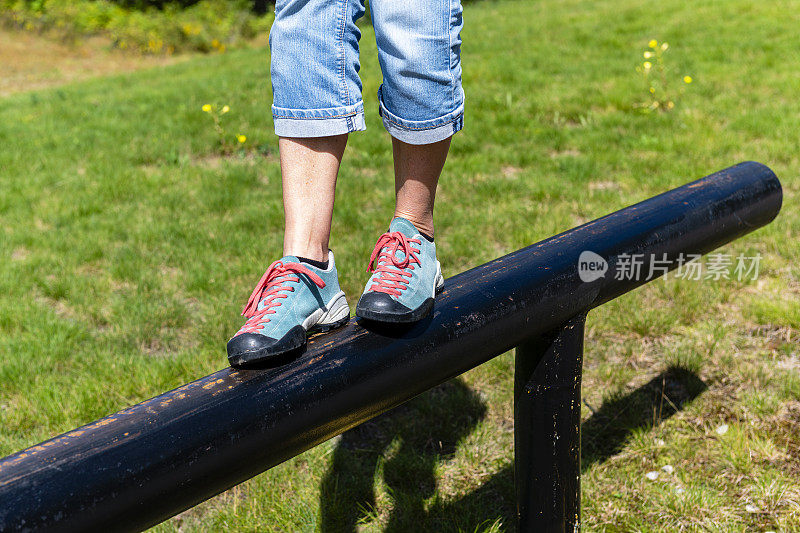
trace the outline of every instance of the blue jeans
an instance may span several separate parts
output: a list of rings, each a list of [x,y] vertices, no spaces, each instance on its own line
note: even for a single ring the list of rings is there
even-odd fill
[[[274,99],[272,109],[276,134],[285,137],[316,137],[336,135],[366,129],[359,75],[359,30],[355,23],[365,12],[363,0],[276,0],[275,20],[270,32],[271,72]],[[460,32],[463,25],[460,0],[371,0],[370,4],[383,80],[378,92],[379,112],[385,127],[393,137],[410,144],[428,144],[448,138],[463,127],[464,94],[461,83]]]

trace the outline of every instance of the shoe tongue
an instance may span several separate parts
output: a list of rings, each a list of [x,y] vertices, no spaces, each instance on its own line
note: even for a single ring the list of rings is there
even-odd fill
[[[413,223],[406,219],[401,217],[396,217],[391,221],[389,229],[390,232],[394,232],[398,231],[402,233],[407,237],[411,238],[420,233],[413,224]]]

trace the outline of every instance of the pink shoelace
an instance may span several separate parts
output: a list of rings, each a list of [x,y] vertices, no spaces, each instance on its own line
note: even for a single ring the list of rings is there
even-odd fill
[[[412,273],[404,270],[407,268],[414,270],[414,264],[421,265],[418,256],[420,250],[412,247],[412,244],[422,244],[418,239],[410,239],[401,232],[386,232],[379,238],[371,255],[367,271],[379,274],[368,290],[385,293],[395,296],[400,296],[402,290],[407,288]],[[400,260],[394,255],[398,250],[403,251],[404,259]]]
[[[249,319],[237,334],[255,332],[271,319],[265,317],[276,312],[276,308],[282,304],[281,299],[289,297],[284,291],[295,291],[294,287],[285,285],[286,282],[295,282],[300,280],[297,274],[305,274],[314,284],[323,289],[325,284],[321,277],[299,263],[275,261],[268,267],[250,296],[241,314]],[[258,311],[258,305],[263,300],[265,304],[262,309]]]

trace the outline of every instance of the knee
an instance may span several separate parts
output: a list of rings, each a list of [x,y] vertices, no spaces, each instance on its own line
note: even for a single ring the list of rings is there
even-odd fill
[[[354,22],[363,14],[363,5],[352,0],[279,0],[276,4],[276,16],[270,32],[271,69],[274,103],[277,107],[293,108],[310,106],[316,108],[329,108],[354,105],[360,101],[361,84],[359,78],[358,41],[360,33]]]
[[[373,12],[377,33],[379,56],[384,78],[382,89],[379,95],[383,104],[389,111],[409,120],[418,121],[430,120],[458,110],[463,104],[463,92],[461,87],[460,34],[462,22],[460,1],[434,1],[440,9],[424,17],[419,16],[426,9],[402,9],[393,3],[376,5]],[[414,4],[420,0],[406,0]],[[407,28],[416,28],[412,33]]]

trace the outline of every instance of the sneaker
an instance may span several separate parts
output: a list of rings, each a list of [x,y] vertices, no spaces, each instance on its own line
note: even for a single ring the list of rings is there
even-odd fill
[[[397,217],[392,220],[389,230],[379,238],[370,258],[368,269],[372,274],[357,305],[356,315],[365,319],[393,323],[409,323],[421,320],[432,310],[435,296],[444,284],[440,264],[436,258],[435,244],[425,239],[411,222],[401,217]]]
[[[329,252],[329,263],[327,271],[301,263],[297,257],[287,256],[271,264],[256,286],[242,312],[247,319],[244,325],[227,343],[227,351],[230,364],[235,367],[262,362],[268,359],[301,349],[305,346],[308,333],[329,330],[345,324],[349,319],[349,307],[339,285],[333,252]]]

